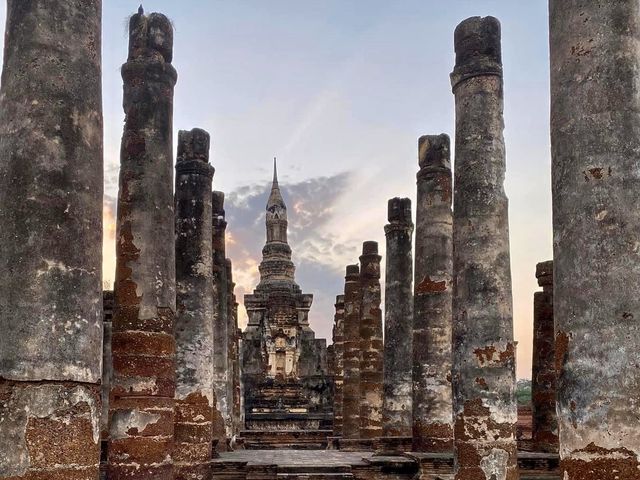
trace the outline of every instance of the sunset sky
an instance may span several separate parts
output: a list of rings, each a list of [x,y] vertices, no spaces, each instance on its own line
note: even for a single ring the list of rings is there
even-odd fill
[[[549,134],[549,96],[547,2],[516,0],[317,0],[161,0],[144,2],[145,11],[166,13],[175,23],[174,65],[179,76],[175,94],[174,130],[202,127],[211,133],[214,188],[227,193],[228,255],[233,260],[238,300],[255,287],[264,239],[264,209],[271,177],[272,158],[277,155],[281,186],[289,211],[290,240],[297,269],[297,280],[303,290],[316,296],[309,319],[318,336],[330,338],[335,295],[342,292],[345,264],[356,263],[363,240],[378,240],[384,257],[384,230],[387,199],[396,196],[415,197],[418,137],[425,134],[454,133],[454,100],[448,79],[454,63],[453,30],[462,19],[476,15],[494,15],[502,21],[507,159],[506,191],[510,200],[510,217],[515,331],[518,342],[518,377],[531,376],[532,298],[536,288],[535,263],[552,257]],[[127,53],[127,17],[137,10],[139,1],[103,0],[103,78],[105,129],[105,212],[104,281],[112,285],[114,273],[115,200],[117,193],[120,139],[123,125],[121,65]],[[0,3],[0,15],[4,23],[6,3]],[[245,311],[239,307],[244,327]]]

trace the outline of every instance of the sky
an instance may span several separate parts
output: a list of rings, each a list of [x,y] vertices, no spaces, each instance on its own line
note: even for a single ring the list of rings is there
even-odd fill
[[[309,320],[318,337],[331,338],[334,297],[343,291],[344,265],[357,262],[363,240],[378,240],[383,258],[387,200],[395,196],[415,198],[418,137],[425,134],[454,133],[454,100],[448,78],[454,63],[453,30],[465,17],[494,15],[502,22],[507,160],[506,186],[509,208],[515,335],[518,344],[518,378],[531,377],[533,291],[537,291],[535,264],[552,258],[549,125],[549,85],[547,4],[546,0],[316,0],[157,0],[143,2],[146,12],[160,11],[171,18],[175,26],[174,64],[179,76],[175,92],[174,141],[179,129],[204,128],[212,135],[211,161],[215,168],[214,188],[227,193],[228,255],[233,261],[241,324],[246,322],[242,296],[252,291],[258,280],[257,268],[265,238],[264,211],[270,183],[273,156],[277,156],[280,183],[289,213],[289,239],[297,267],[296,278],[304,292],[315,294]],[[138,9],[139,0],[104,0],[103,5],[103,92],[105,131],[104,285],[112,285],[115,265],[115,200],[117,193],[120,140],[124,121],[120,68],[127,55],[127,18]],[[0,22],[6,19],[6,6],[0,3]]]

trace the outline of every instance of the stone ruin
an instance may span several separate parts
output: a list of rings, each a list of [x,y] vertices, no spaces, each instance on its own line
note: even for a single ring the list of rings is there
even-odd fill
[[[312,295],[303,293],[294,278],[295,267],[291,259],[292,252],[287,240],[287,210],[278,182],[275,160],[272,186],[266,207],[266,243],[262,251],[263,259],[259,266],[260,281],[252,294],[245,295],[244,302],[248,317],[248,324],[242,335],[241,361],[242,383],[244,391],[244,430],[242,434],[247,448],[269,448],[304,444],[306,448],[324,448],[332,429],[331,385],[328,373],[326,339],[316,339],[308,318],[313,299]]]
[[[454,31],[455,65],[451,78],[456,110],[455,167],[452,173],[448,135],[430,135],[419,138],[415,246],[410,200],[398,197],[389,201],[384,313],[382,308],[378,243],[365,241],[358,264],[349,265],[336,305],[332,347],[314,336],[307,319],[313,298],[297,286],[287,238],[287,214],[275,172],[266,218],[267,235],[258,287],[245,300],[250,325],[239,333],[231,261],[226,258],[224,194],[212,191],[209,133],[199,129],[180,132],[173,185],[173,29],[165,15],[139,12],[130,19],[129,56],[123,67],[125,124],[122,142],[117,224],[117,268],[114,292],[101,292],[101,241],[103,149],[101,97],[101,1],[9,2],[0,105],[0,332],[0,479],[263,479],[304,478],[506,480],[544,478],[570,480],[637,480],[640,476],[640,318],[638,242],[640,202],[639,135],[640,10],[636,1],[596,2],[550,0],[551,111],[554,259],[537,265],[535,274],[542,291],[535,293],[531,439],[518,437],[507,199],[503,187],[506,166],[500,22],[491,17],[466,19]]]

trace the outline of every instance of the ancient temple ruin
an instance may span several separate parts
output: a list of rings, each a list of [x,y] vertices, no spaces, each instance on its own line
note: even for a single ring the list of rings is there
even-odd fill
[[[640,299],[640,197],[639,143],[640,11],[637,0],[610,2],[550,0],[551,76],[551,132],[555,257],[534,268],[540,290],[533,295],[532,438],[518,437],[507,196],[503,187],[506,169],[501,25],[495,17],[466,18],[454,32],[455,66],[450,77],[455,103],[455,163],[447,134],[419,137],[415,239],[410,199],[397,197],[388,201],[388,224],[378,229],[386,235],[385,305],[382,301],[381,259],[377,241],[366,241],[336,286],[333,347],[316,338],[308,319],[313,297],[296,284],[286,207],[275,169],[266,207],[266,238],[256,289],[243,299],[249,321],[244,333],[239,330],[231,259],[227,258],[224,193],[216,191],[209,133],[201,129],[180,130],[174,178],[173,107],[177,73],[173,65],[173,23],[163,14],[140,11],[130,17],[128,58],[122,68],[125,121],[121,147],[115,290],[102,292],[100,263],[103,178],[103,131],[101,93],[101,2],[97,0],[9,3],[0,102],[0,388],[0,480],[386,480],[638,480],[640,476]]]
[[[321,446],[325,444],[332,422],[331,385],[328,375],[326,339],[316,339],[308,318],[314,295],[304,293],[294,279],[295,267],[291,259],[292,251],[287,239],[288,220],[286,207],[278,182],[275,159],[273,181],[266,207],[266,243],[262,251],[263,259],[259,266],[260,280],[253,293],[243,297],[249,323],[242,335],[242,383],[244,392],[245,440],[247,446],[269,445],[273,442],[286,445],[287,432],[296,432],[296,437],[290,437],[291,443],[309,442],[309,446]]]

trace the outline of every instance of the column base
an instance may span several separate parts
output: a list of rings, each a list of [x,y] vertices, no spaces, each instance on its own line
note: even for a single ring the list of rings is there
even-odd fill
[[[46,478],[53,480],[88,480],[97,478],[99,473],[101,397],[100,386],[81,383],[64,382],[27,382],[0,380],[0,431],[3,437],[0,441],[0,477],[16,479]]]

